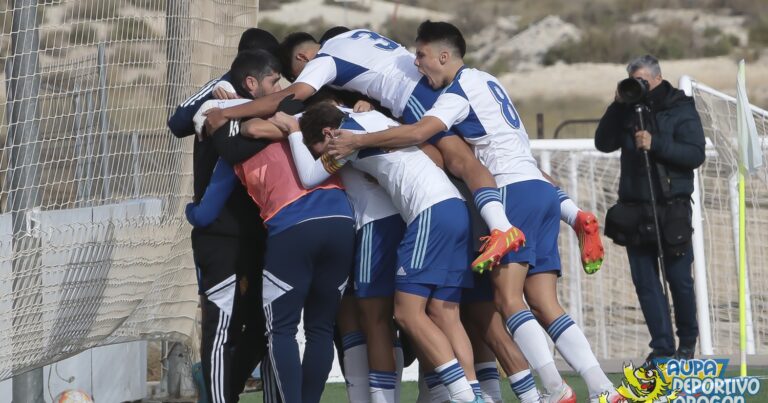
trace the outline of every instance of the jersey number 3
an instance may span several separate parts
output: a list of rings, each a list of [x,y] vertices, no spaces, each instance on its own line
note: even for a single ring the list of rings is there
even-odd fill
[[[515,129],[520,129],[520,118],[506,92],[494,81],[488,81],[487,84],[491,93],[495,99],[500,105],[502,114],[509,125]]]
[[[391,51],[399,47],[397,43],[374,32],[368,31],[356,31],[350,38],[354,39],[358,39],[366,37],[377,43],[373,46],[381,50]]]

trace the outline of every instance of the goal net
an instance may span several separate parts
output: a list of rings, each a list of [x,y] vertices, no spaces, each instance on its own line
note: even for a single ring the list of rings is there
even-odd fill
[[[183,207],[191,198],[191,139],[176,140],[165,127],[168,115],[177,104],[211,78],[225,72],[235,53],[241,31],[256,24],[258,1],[242,0],[9,0],[0,3],[3,101],[0,124],[0,371],[0,379],[70,356],[94,346],[148,338],[187,340],[194,334],[197,302],[197,288]]]
[[[699,351],[707,354],[726,355],[739,353],[737,198],[735,177],[738,154],[735,100],[702,84],[688,81],[687,91],[692,93],[707,137],[707,157],[697,176],[698,193],[694,193],[694,218],[700,225],[695,225],[695,277],[701,332]],[[650,339],[632,282],[625,249],[612,243],[610,239],[603,237],[606,256],[601,272],[590,277],[581,270],[577,238],[571,229],[563,224],[560,241],[564,273],[559,285],[561,302],[585,332],[598,358],[611,359],[635,359],[643,357],[650,351],[648,344]],[[607,154],[596,151],[592,139],[576,140],[534,140],[531,144],[543,170],[550,172],[581,208],[594,211],[602,223],[607,210],[616,202],[619,178],[619,152]],[[758,176],[747,179],[747,244],[750,298],[749,328],[750,354],[768,355],[768,315],[768,278],[765,274],[765,263],[768,259],[768,190],[766,179],[768,171],[764,165]],[[753,113],[761,140],[765,141],[768,130],[768,112],[753,107]]]

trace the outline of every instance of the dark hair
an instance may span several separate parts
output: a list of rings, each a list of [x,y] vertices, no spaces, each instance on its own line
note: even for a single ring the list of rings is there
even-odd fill
[[[334,105],[328,102],[320,102],[313,105],[306,110],[299,120],[299,124],[302,132],[305,144],[310,145],[323,141],[324,137],[322,130],[329,127],[334,128],[338,128],[341,124],[346,115]]]
[[[308,107],[312,106],[316,104],[324,102],[329,103],[334,103],[340,105],[347,105],[344,101],[341,95],[341,91],[326,86],[318,90],[311,96],[304,101],[304,104]]]
[[[245,30],[241,36],[238,46],[238,52],[242,52],[248,50],[257,50],[259,49],[264,50],[274,55],[276,55],[279,48],[279,43],[275,36],[265,30],[257,28],[250,28]]]
[[[350,29],[344,26],[336,26],[329,29],[321,36],[320,40],[320,44],[323,44],[328,40],[336,36],[346,32],[350,31]]]
[[[293,76],[291,67],[295,49],[300,45],[308,42],[317,43],[315,39],[311,34],[304,32],[296,32],[288,35],[279,46],[278,57],[283,67],[282,75],[289,81],[292,82],[297,78]]]
[[[280,73],[280,65],[276,57],[264,50],[247,50],[237,54],[230,68],[231,79],[233,85],[240,95],[244,95],[243,92],[250,98],[250,94],[248,94],[244,85],[246,77],[251,76],[260,81],[265,77],[276,72]]]
[[[460,55],[463,58],[466,52],[466,42],[460,30],[455,26],[447,22],[434,22],[427,20],[420,24],[417,31],[416,41],[426,43],[442,42],[454,48]]]

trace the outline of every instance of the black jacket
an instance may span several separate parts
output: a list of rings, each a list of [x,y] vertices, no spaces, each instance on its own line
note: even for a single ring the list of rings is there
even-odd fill
[[[693,171],[703,163],[705,158],[705,140],[702,125],[692,98],[685,95],[683,91],[676,89],[666,80],[647,95],[648,110],[644,113],[647,130],[652,134],[650,155],[656,199],[662,201],[680,197],[689,197],[693,191]],[[634,133],[638,130],[639,124],[637,114],[632,106],[615,102],[610,105],[601,119],[595,134],[595,145],[598,150],[605,152],[612,152],[621,148],[621,169],[619,189],[619,200],[626,202],[650,201],[650,196],[647,175],[642,152],[635,147]]]
[[[207,188],[217,161],[220,157],[233,165],[251,156],[268,145],[268,141],[248,139],[242,136],[229,136],[221,130],[213,136],[205,136],[202,141],[195,139],[193,164],[194,178],[194,201],[199,202]],[[206,227],[193,228],[192,236],[205,235],[211,235],[256,238],[265,238],[266,234],[263,222],[260,217],[258,208],[242,185],[237,183],[220,214],[213,223]],[[232,150],[239,150],[244,155],[234,155]],[[222,127],[228,129],[228,124]]]

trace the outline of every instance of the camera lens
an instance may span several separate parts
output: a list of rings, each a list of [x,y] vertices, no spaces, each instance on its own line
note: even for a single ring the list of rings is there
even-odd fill
[[[617,90],[622,103],[633,104],[640,103],[645,97],[648,91],[648,87],[644,80],[637,78],[628,78],[619,82]]]

